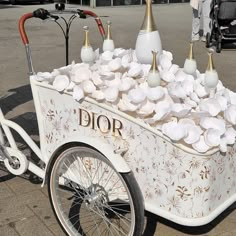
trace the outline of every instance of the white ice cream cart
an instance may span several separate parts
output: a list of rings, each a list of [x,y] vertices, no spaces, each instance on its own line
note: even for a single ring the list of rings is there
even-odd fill
[[[5,118],[1,111],[0,117],[1,133],[0,157],[10,172],[16,175],[22,175],[27,169],[43,179],[43,183],[47,183],[50,201],[55,214],[59,223],[67,235],[124,235],[135,236],[142,235],[144,223],[144,210],[148,211],[182,225],[191,226],[200,226],[208,223],[236,201],[236,144],[228,145],[226,152],[221,152],[218,147],[213,147],[203,153],[197,151],[189,145],[182,142],[174,142],[159,130],[143,120],[132,115],[132,112],[126,112],[119,110],[112,102],[102,102],[98,99],[85,96],[77,102],[72,91],[68,89],[58,92],[53,83],[43,81],[37,78],[41,77],[31,71],[30,80],[37,117],[40,137],[40,149],[33,141],[25,131],[17,124]],[[11,129],[19,133],[33,151],[45,164],[43,168],[38,166],[28,159],[17,147]],[[32,68],[29,46],[27,36],[24,30],[24,22],[29,18],[46,16],[50,18],[52,14],[41,10],[41,15],[33,13],[24,15],[20,21],[20,31],[26,48],[30,68]],[[66,68],[70,71],[72,66],[58,68],[57,72],[66,74]],[[89,12],[79,12],[85,15]]]

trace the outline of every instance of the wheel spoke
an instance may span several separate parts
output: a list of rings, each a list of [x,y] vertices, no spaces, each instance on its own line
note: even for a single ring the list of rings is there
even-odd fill
[[[56,160],[52,168],[50,175],[50,194],[52,205],[55,209],[56,216],[63,227],[69,235],[90,236],[129,236],[134,235],[134,231],[136,222],[133,202],[129,189],[123,178],[103,156],[95,150],[83,147],[75,147],[63,152]]]
[[[121,214],[117,212],[112,208],[108,205],[103,205],[103,207],[113,212],[120,220],[124,219],[130,222],[131,222],[131,220]],[[130,226],[126,223],[124,223],[128,225],[126,226]]]

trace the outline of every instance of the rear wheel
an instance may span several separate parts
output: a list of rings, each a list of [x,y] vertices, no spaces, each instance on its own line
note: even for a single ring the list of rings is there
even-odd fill
[[[216,47],[216,52],[219,53],[220,53],[222,49],[221,42],[217,42]]]
[[[15,5],[16,5],[16,0],[10,0],[10,4]]]
[[[124,174],[118,173],[109,161],[99,152],[89,147],[76,147],[67,149],[54,159],[50,166],[49,175],[49,181],[48,188],[50,201],[58,222],[67,234],[71,236],[77,235],[82,236],[98,235],[101,236],[105,235],[116,236],[142,236],[144,217],[144,210],[142,198],[139,188],[132,173]]]
[[[206,48],[209,48],[211,45],[211,34],[208,32],[206,35]]]
[[[219,35],[216,42],[216,52],[219,53],[221,52],[222,48],[222,37],[223,36]]]

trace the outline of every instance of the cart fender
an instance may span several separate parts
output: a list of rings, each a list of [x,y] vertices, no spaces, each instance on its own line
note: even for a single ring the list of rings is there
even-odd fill
[[[81,136],[73,139],[73,138],[69,140],[63,140],[66,141],[60,144],[55,150],[53,155],[51,156],[55,156],[58,151],[62,148],[63,151],[63,146],[67,146],[71,144],[71,146],[74,146],[76,142],[80,145],[84,144],[90,146],[95,149],[97,150],[105,156],[112,164],[118,172],[123,173],[127,173],[131,171],[130,167],[128,165],[122,156],[122,152],[126,151],[128,150],[124,150],[120,149],[121,151],[114,150],[111,145],[105,143],[98,139],[86,136]],[[49,161],[47,168],[48,170],[48,168],[50,161]]]

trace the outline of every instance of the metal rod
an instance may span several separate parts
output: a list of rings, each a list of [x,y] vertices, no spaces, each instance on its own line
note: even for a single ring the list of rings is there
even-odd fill
[[[5,119],[1,109],[0,107],[0,122],[2,126],[2,128],[5,134],[10,145],[10,147],[15,148],[13,149],[18,149],[14,138],[11,131],[8,126],[4,124],[4,121],[7,119]]]
[[[29,73],[30,75],[34,75],[32,74],[34,73],[32,60],[30,46],[29,48],[29,44],[25,44],[26,53],[28,65]]]
[[[8,126],[9,127],[15,130],[24,140],[27,144],[33,151],[38,157],[40,159],[44,162],[46,162],[45,161],[42,154],[40,149],[39,148],[36,144],[26,132],[23,128],[16,123],[12,121],[4,119],[4,120],[1,121],[2,125]]]
[[[69,34],[65,36],[66,51],[66,67],[69,63]]]
[[[44,180],[46,171],[37,166],[31,162],[29,162],[28,170],[35,174],[36,175]]]

